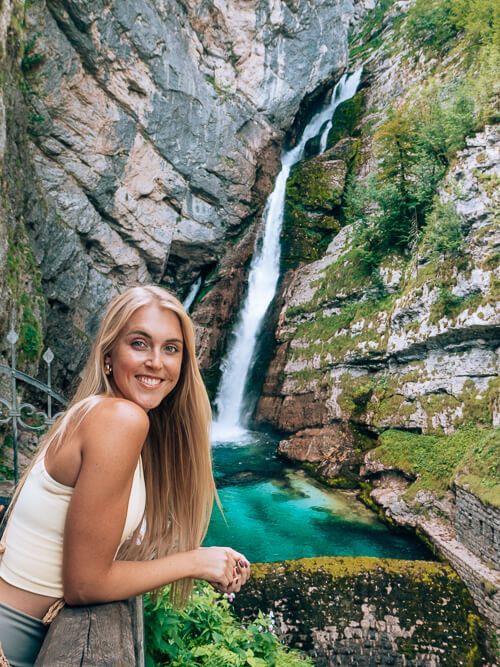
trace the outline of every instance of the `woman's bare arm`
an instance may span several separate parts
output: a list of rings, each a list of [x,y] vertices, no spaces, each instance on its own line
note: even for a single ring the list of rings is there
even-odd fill
[[[243,556],[230,548],[216,547],[195,550],[150,561],[114,561],[125,522],[132,480],[149,426],[147,414],[137,405],[124,399],[109,398],[102,401],[92,412],[91,418],[81,424],[82,464],[68,510],[64,537],[63,580],[65,599],[70,604],[88,604],[119,600],[143,593],[185,577],[194,577],[212,581],[229,590],[234,576],[233,568]],[[249,575],[243,567],[239,586]]]

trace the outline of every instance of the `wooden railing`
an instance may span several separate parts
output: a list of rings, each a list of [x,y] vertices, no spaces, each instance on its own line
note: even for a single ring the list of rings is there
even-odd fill
[[[34,667],[144,667],[144,633],[142,596],[127,601],[81,607],[65,607],[52,622]]]

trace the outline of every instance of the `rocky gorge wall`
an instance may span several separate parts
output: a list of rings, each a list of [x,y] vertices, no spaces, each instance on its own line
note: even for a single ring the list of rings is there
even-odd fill
[[[47,333],[56,354],[56,373],[62,385],[80,369],[103,306],[120,288],[135,283],[162,282],[183,298],[196,277],[209,277],[198,316],[202,365],[210,367],[223,347],[225,330],[243,289],[243,280],[255,233],[252,227],[271,185],[284,132],[291,124],[305,96],[332,81],[345,66],[347,57],[347,29],[356,16],[351,0],[231,3],[159,2],[148,0],[137,3],[101,2],[83,5],[69,0],[49,0],[28,5],[20,39],[29,59],[25,68],[29,156],[35,172],[26,187],[32,199],[27,226],[48,307]],[[367,3],[357,3],[357,15]]]
[[[255,565],[252,579],[236,597],[235,610],[243,619],[251,617],[256,608],[272,613],[277,634],[287,642],[307,652],[318,667],[330,665],[389,665],[423,667],[489,664],[481,643],[478,619],[468,593],[459,578],[450,567],[440,563],[369,558],[322,558]]]
[[[361,497],[388,522],[415,528],[461,575],[482,615],[500,632],[500,578],[494,563],[498,549],[496,533],[499,518],[500,400],[500,227],[498,220],[500,165],[500,136],[497,112],[486,113],[487,121],[471,122],[447,155],[443,147],[435,162],[427,148],[446,124],[444,118],[456,101],[455,127],[480,105],[483,87],[472,93],[476,101],[457,97],[464,65],[463,33],[456,31],[442,51],[432,51],[428,29],[423,46],[409,40],[408,18],[415,2],[384,2],[352,39],[350,70],[363,64],[362,86],[355,97],[338,110],[325,153],[298,166],[289,180],[283,232],[284,268],[274,352],[255,416],[257,423],[271,425],[288,434],[278,447],[281,455],[301,462],[331,486],[362,486]],[[401,202],[410,190],[416,202],[426,186],[434,193],[420,209],[415,204],[404,238],[397,235],[404,223]],[[418,2],[418,9],[432,25],[432,12],[445,5]],[[467,82],[470,92],[483,67],[479,63]],[[418,27],[422,16],[414,10],[411,18]]]
[[[4,336],[12,324],[16,326],[19,336],[19,362],[29,370],[36,370],[37,361],[42,347],[45,304],[41,284],[41,277],[27,232],[27,218],[30,208],[38,203],[38,195],[32,184],[34,173],[29,157],[28,113],[26,109],[23,70],[27,65],[24,43],[24,3],[16,0],[3,2],[0,8],[0,233],[0,291],[2,298],[0,313],[0,357],[5,350]]]
[[[451,204],[461,220],[465,248],[463,262],[445,263],[424,250],[410,263],[390,252],[380,266],[383,298],[374,299],[377,288],[372,279],[359,270],[354,226],[343,227],[335,236],[321,258],[290,271],[284,279],[283,303],[276,332],[277,348],[267,376],[256,418],[290,432],[346,420],[376,430],[397,427],[427,432],[451,432],[470,417],[489,425],[499,426],[499,339],[500,325],[498,248],[500,244],[500,230],[495,212],[498,207],[498,180],[500,172],[500,134],[497,126],[489,126],[467,140],[467,148],[460,152],[442,184],[439,196],[443,203]],[[396,70],[396,64],[385,57],[374,57],[366,66],[365,80],[371,83],[363,93],[367,117],[360,120],[356,139],[360,173],[367,172],[375,158],[369,153],[374,129],[365,138],[362,126],[381,118],[390,101],[402,95],[401,85],[410,86],[421,72]],[[345,139],[318,158],[312,159],[302,172],[316,164],[339,199],[345,189],[348,158],[338,159],[345,147]],[[333,182],[330,174],[335,159],[339,164]],[[303,177],[301,192],[308,192],[308,180]],[[381,110],[382,97],[387,101]],[[444,301],[449,296],[452,306]]]

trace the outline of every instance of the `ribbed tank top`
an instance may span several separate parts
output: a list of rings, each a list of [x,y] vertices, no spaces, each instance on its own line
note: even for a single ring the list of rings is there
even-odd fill
[[[42,455],[30,472],[21,490],[7,525],[4,540],[5,550],[0,563],[0,577],[9,583],[24,590],[48,596],[59,598],[63,597],[62,569],[64,528],[69,504],[74,489],[58,482],[51,477],[46,470]],[[125,524],[121,539],[120,546],[130,537],[139,524],[144,514],[146,497],[142,462],[140,458],[132,482]]]

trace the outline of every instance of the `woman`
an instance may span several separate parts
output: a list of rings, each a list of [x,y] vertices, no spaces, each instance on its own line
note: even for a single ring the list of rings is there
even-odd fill
[[[5,549],[0,566],[0,642],[12,667],[32,665],[45,635],[44,615],[62,597],[68,605],[83,605],[121,600],[171,583],[174,603],[185,604],[195,578],[212,582],[221,592],[237,592],[250,576],[249,564],[244,555],[228,547],[199,547],[206,533],[215,494],[209,441],[210,405],[196,361],[193,325],[179,301],[161,287],[133,287],[112,300],[105,315],[75,396],[65,414],[57,420],[42,441],[40,449],[20,483],[9,509],[7,526],[2,540]]]

